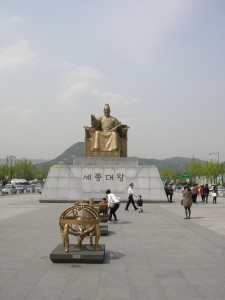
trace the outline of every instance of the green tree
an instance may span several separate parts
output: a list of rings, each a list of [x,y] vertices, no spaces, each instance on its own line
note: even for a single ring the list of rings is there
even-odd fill
[[[37,171],[37,166],[30,161],[26,160],[17,160],[15,166],[15,177],[18,178],[22,178],[28,180],[34,179]]]
[[[11,156],[8,156],[6,160],[6,161],[5,165],[0,165],[0,180],[2,180],[7,177],[10,179],[17,178],[22,178],[28,180],[36,179],[40,180],[40,181],[48,177],[47,176],[51,165],[45,165],[42,167],[37,167],[37,165],[32,163],[31,161],[25,160],[15,160],[15,157]]]
[[[176,172],[172,170],[168,169],[167,169],[165,170],[164,170],[160,172],[160,176],[166,179],[166,181],[168,181],[175,180],[179,178],[179,173]]]
[[[202,164],[198,162],[200,161],[196,159],[194,158],[193,158],[191,163],[188,166],[188,172],[190,173],[191,177],[201,176],[203,175],[202,173],[203,169],[202,168]]]
[[[48,173],[51,166],[52,165],[44,165],[43,167],[39,168],[38,167],[36,173],[36,177],[38,180],[42,180],[47,178]]]
[[[191,175],[191,177],[202,177],[204,176],[208,178],[211,178],[213,182],[216,182],[218,175],[223,174],[224,174],[225,170],[225,166],[222,164],[220,164],[217,162],[212,161],[203,163],[204,164],[199,163],[199,161],[195,159],[193,159],[191,163],[188,167],[188,170]]]
[[[0,180],[2,180],[9,176],[9,171],[7,165],[0,165]]]
[[[217,182],[217,178],[220,174],[224,174],[225,170],[225,166],[223,164],[219,164],[218,162],[209,161],[211,162],[206,162],[203,166],[203,171],[206,177],[211,177],[216,184]]]
[[[13,178],[15,173],[15,169],[16,157],[13,155],[9,155],[6,157],[6,161],[7,177],[9,177],[11,179]]]

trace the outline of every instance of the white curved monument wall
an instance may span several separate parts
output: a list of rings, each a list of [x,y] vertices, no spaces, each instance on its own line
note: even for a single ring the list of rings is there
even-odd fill
[[[133,158],[74,158],[74,164],[69,166],[63,165],[55,165],[51,167],[42,192],[40,202],[73,202],[79,200],[87,200],[90,198],[94,198],[94,200],[101,200],[105,195],[105,191],[109,189],[118,196],[121,200],[123,202],[127,201],[127,189],[132,181],[134,184],[134,191],[136,195],[141,194],[144,201],[147,202],[153,202],[167,201],[163,185],[158,170],[155,166],[138,166],[137,159]]]

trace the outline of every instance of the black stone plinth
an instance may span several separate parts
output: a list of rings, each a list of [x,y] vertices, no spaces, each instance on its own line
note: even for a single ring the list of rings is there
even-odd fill
[[[101,216],[100,214],[100,222],[103,223],[107,223],[109,219],[109,215],[107,215]]]
[[[65,252],[65,248],[60,244],[50,253],[50,259],[51,259],[53,263],[103,263],[105,255],[105,247],[104,243],[99,245],[100,250],[96,251],[93,247],[88,244],[84,244],[80,250],[77,245],[72,244],[69,248],[69,252]]]
[[[102,236],[107,236],[108,234],[108,225],[100,225],[101,235]]]

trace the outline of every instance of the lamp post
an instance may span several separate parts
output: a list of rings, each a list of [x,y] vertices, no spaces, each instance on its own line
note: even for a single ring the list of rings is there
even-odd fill
[[[209,155],[211,155],[216,154],[218,159],[218,165],[219,163],[219,152],[212,152],[214,153],[209,153]],[[222,178],[222,185],[223,183],[223,176]],[[217,179],[216,182],[217,184]]]
[[[219,163],[219,152],[212,152],[214,153],[209,153],[209,155],[211,155],[216,154],[218,158],[218,165]]]

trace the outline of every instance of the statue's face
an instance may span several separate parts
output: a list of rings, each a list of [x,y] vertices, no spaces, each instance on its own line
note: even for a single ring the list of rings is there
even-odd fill
[[[106,108],[104,110],[104,114],[106,117],[110,116],[110,109]]]

